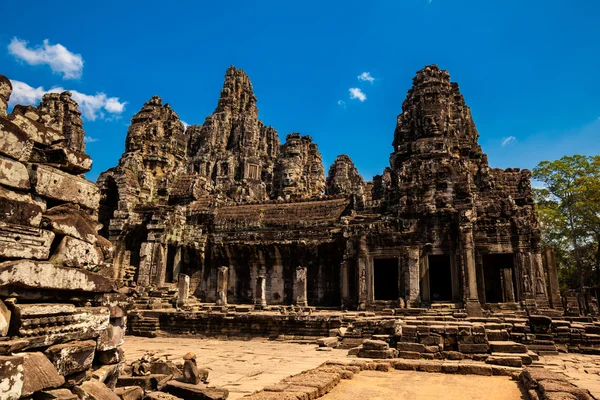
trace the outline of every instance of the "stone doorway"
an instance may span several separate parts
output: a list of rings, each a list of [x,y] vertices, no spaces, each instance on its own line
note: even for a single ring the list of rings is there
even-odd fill
[[[452,279],[451,258],[447,255],[429,255],[428,258],[429,287],[430,299],[431,302],[445,302],[453,300]]]
[[[516,302],[515,295],[514,268],[514,261],[513,254],[508,254],[483,254],[483,261],[484,282],[485,290],[485,303]]]
[[[374,259],[374,300],[398,300],[399,296],[399,271],[398,258],[393,258],[377,259]]]

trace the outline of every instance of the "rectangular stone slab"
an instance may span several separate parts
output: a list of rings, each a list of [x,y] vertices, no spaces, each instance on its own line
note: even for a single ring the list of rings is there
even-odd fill
[[[116,290],[116,282],[101,275],[84,270],[64,267],[54,265],[48,262],[38,262],[27,260],[0,262],[0,293],[6,288],[42,289],[49,290],[62,290],[69,291],[102,293],[111,292]]]
[[[48,166],[35,164],[30,166],[30,172],[31,182],[36,193],[41,196],[50,198],[56,200],[75,203],[87,208],[94,210],[99,207],[100,195],[98,187],[92,182]]]
[[[77,174],[84,173],[90,171],[92,167],[92,160],[88,154],[77,152],[69,148],[53,148],[45,151],[48,163],[57,164],[61,170],[62,170]]]
[[[12,122],[24,131],[30,139],[40,144],[49,145],[57,141],[66,139],[63,134],[57,130],[48,127],[42,123],[36,121],[40,116],[40,115],[38,110],[31,106],[16,105],[9,117],[10,121]]]
[[[44,353],[57,369],[58,373],[64,376],[84,371],[91,367],[94,359],[96,346],[96,342],[91,340],[85,341],[75,341],[64,344],[61,344],[50,346]]]
[[[0,388],[2,391],[0,394],[2,399],[19,399],[22,393],[24,380],[23,367],[23,357],[17,356],[0,356]]]
[[[21,258],[41,260],[46,260],[49,258],[50,248],[55,235],[49,231],[21,225],[11,224],[0,222],[0,257],[7,258]]]
[[[25,162],[29,160],[33,146],[33,141],[29,139],[26,133],[21,130],[18,126],[7,120],[0,118],[0,153],[13,159]]]
[[[34,393],[41,390],[60,387],[65,382],[64,378],[59,374],[54,366],[46,357],[42,352],[30,352],[26,353],[17,353],[16,355],[24,358],[23,366],[24,380],[22,393],[22,397],[29,396]]]
[[[29,174],[25,165],[18,161],[0,155],[0,184],[17,189],[26,190],[30,188]]]
[[[92,270],[103,262],[103,256],[101,251],[94,245],[84,241],[65,235],[51,257],[50,262],[56,265],[60,265],[68,267],[83,268],[87,270]]]
[[[29,194],[18,193],[9,189],[0,186],[0,221],[15,224],[39,227],[42,219],[42,214],[47,209],[44,201]]]

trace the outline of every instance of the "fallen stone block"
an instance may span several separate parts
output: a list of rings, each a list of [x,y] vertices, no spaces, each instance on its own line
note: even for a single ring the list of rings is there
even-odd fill
[[[122,365],[116,364],[111,365],[106,365],[96,368],[91,372],[90,376],[94,379],[102,383],[111,389],[115,388],[122,369]]]
[[[125,359],[124,351],[120,348],[113,349],[104,351],[96,351],[95,356],[95,361],[101,364],[108,365],[117,364],[123,362]]]
[[[81,268],[88,270],[93,270],[103,262],[103,256],[101,251],[94,245],[79,239],[74,238],[69,236],[65,236],[60,243],[50,259],[50,262],[58,266]]]
[[[0,356],[0,387],[2,399],[15,400],[20,398],[23,390],[24,381],[23,366],[24,362],[23,357],[17,356]]]
[[[389,345],[387,342],[379,340],[373,340],[367,339],[362,342],[363,349],[368,350],[387,350],[389,349]]]
[[[38,262],[26,260],[0,262],[0,292],[5,288],[12,288],[10,287],[33,289],[60,290],[83,292],[87,292],[104,293],[116,291],[116,282],[101,275],[84,270],[56,266],[48,262]]]
[[[380,350],[369,350],[362,348],[357,355],[357,356],[361,358],[384,359],[394,358],[398,357],[398,350],[394,349]]]
[[[35,393],[33,397],[34,400],[79,400],[79,397],[71,392],[70,390],[66,389],[55,389],[51,390],[46,390]]]
[[[35,107],[26,105],[15,105],[12,112],[8,117],[10,121],[20,128],[27,136],[29,138],[35,142],[45,145],[50,145],[55,142],[65,139],[64,135],[59,130],[51,128],[40,122],[40,112]]]
[[[33,146],[33,142],[23,130],[13,123],[3,118],[0,118],[0,153],[13,159],[25,162],[29,160]]]
[[[81,400],[121,400],[117,395],[101,382],[93,380],[83,382],[80,386],[74,386],[73,392],[77,394]]]
[[[137,386],[141,387],[146,391],[152,391],[159,390],[159,386],[162,390],[165,384],[171,380],[171,375],[157,374],[151,374],[144,376],[119,376],[116,386],[118,387]]]
[[[44,151],[48,163],[57,165],[62,170],[74,174],[81,174],[90,171],[92,167],[92,161],[91,157],[84,153],[78,152],[66,147],[50,147]]]
[[[311,370],[304,373],[300,374],[284,379],[281,383],[293,384],[293,385],[314,387],[318,388],[319,396],[323,396],[339,383],[341,378],[339,374],[335,373],[320,372],[320,371]]]
[[[337,347],[338,343],[337,335],[332,337],[326,337],[317,339],[317,344],[321,347],[329,347],[333,348]]]
[[[46,209],[46,205],[44,201],[29,194],[18,193],[0,186],[0,220],[6,223],[29,226],[39,227],[42,219],[42,214]]]
[[[144,397],[144,391],[141,387],[137,386],[130,386],[126,387],[115,388],[114,393],[122,400],[142,400]]]
[[[82,240],[91,244],[96,244],[98,238],[97,233],[100,226],[87,212],[75,204],[68,203],[53,207],[47,210],[44,214],[42,220],[43,225],[54,232],[62,235],[69,236]]]
[[[212,388],[202,385],[194,385],[174,380],[170,380],[162,390],[168,393],[188,400],[225,400],[229,395],[228,389]]]
[[[54,366],[42,352],[28,352],[15,354],[23,358],[23,363],[22,367],[23,379],[22,397],[29,396],[36,392],[46,389],[57,388],[64,384],[65,378],[59,374]]]
[[[579,400],[593,400],[593,398],[590,394],[588,390],[580,388],[566,381],[559,381],[547,380],[539,383],[538,391],[546,398],[561,398],[557,395],[560,393],[566,393],[573,396]],[[554,394],[553,396],[550,394]]]
[[[484,361],[488,364],[506,366],[519,368],[522,367],[522,361],[521,357],[498,356],[491,355]]]
[[[22,190],[26,190],[30,189],[30,183],[28,171],[24,164],[10,158],[6,157],[0,155],[0,184],[8,187]]]
[[[69,375],[86,370],[90,368],[94,359],[94,355],[96,347],[96,342],[89,340],[87,341],[77,341],[56,345],[50,346],[44,353],[56,368],[59,374],[64,376]]]
[[[50,250],[55,234],[49,231],[33,227],[6,223],[0,221],[0,258],[6,258],[11,259],[20,258],[42,260],[47,260],[50,254]]]
[[[2,300],[0,300],[0,337],[2,337],[7,335],[10,324],[11,313],[10,311]]]
[[[99,189],[94,183],[48,166],[35,164],[30,166],[29,170],[32,186],[35,192],[41,196],[60,201],[75,203],[92,210],[96,210],[99,206],[100,196]]]

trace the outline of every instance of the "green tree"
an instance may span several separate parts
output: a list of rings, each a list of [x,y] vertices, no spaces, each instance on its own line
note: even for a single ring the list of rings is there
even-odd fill
[[[533,171],[533,178],[543,183],[544,187],[535,191],[538,212],[542,229],[542,237],[545,244],[555,247],[563,283],[570,287],[577,286],[582,289],[585,284],[600,283],[600,252],[598,245],[600,238],[600,156],[572,155],[553,161],[542,161]],[[589,273],[593,270],[597,271],[594,277]]]

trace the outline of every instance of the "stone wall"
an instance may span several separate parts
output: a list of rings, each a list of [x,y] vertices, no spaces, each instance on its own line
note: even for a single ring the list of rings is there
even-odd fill
[[[11,90],[10,81],[0,74],[0,386],[2,399],[16,399],[30,396],[48,398],[73,398],[73,393],[86,394],[89,390],[80,385],[85,379],[95,380],[100,391],[115,384],[123,363],[123,352],[119,347],[123,341],[126,320],[112,263],[113,244],[99,234],[98,212],[100,196],[99,188],[79,175],[91,169],[91,159],[85,153],[83,125],[77,105],[69,92],[46,94],[38,107],[16,106],[10,114],[5,113]]]

